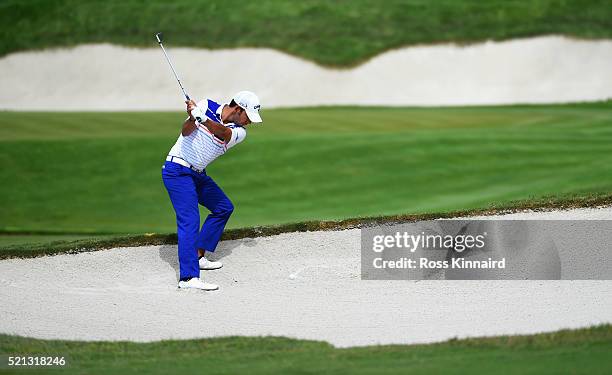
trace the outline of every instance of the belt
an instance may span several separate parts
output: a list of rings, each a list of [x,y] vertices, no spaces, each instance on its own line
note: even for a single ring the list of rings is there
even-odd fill
[[[201,173],[205,170],[201,169],[198,169],[180,157],[168,155],[166,158],[166,161],[169,161],[189,168],[194,171],[198,173]]]

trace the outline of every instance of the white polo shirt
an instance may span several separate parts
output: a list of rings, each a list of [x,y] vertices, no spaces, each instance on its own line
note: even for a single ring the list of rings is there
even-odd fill
[[[179,157],[198,169],[205,169],[210,163],[246,138],[246,129],[241,126],[231,123],[223,125],[231,129],[232,133],[231,138],[227,143],[216,137],[203,124],[198,124],[197,129],[187,136],[180,134],[176,142],[169,152],[169,156]],[[219,104],[209,99],[205,99],[197,103],[197,106],[203,109],[207,107],[206,114],[211,120],[221,123],[221,111],[226,104]]]

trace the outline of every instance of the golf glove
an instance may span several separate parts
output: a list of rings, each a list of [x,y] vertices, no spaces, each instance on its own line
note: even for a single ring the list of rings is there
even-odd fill
[[[195,107],[191,112],[192,117],[195,118],[198,123],[204,123],[207,119],[207,117],[204,110],[198,107]]]

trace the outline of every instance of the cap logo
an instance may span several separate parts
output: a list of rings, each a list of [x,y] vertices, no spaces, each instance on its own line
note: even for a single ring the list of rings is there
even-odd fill
[[[260,107],[260,105],[256,105],[255,104],[254,109],[259,111]]]

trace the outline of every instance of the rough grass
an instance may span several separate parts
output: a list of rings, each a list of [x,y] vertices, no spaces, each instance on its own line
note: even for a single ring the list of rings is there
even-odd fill
[[[130,46],[155,47],[154,33],[164,31],[168,45],[211,48],[266,47],[278,49],[325,65],[336,66],[354,65],[384,51],[406,45],[452,42],[467,43],[491,39],[498,40],[548,34],[561,34],[583,38],[612,38],[612,7],[609,0],[534,0],[528,1],[480,0],[395,0],[375,2],[365,0],[337,1],[310,0],[302,1],[263,0],[259,1],[217,0],[150,0],[146,1],[126,0],[53,0],[5,0],[0,3],[0,56],[16,51],[107,42]]]
[[[596,327],[532,335],[464,339],[426,345],[405,345],[373,346],[343,349],[337,349],[326,343],[275,337],[238,337],[146,343],[114,342],[83,342],[46,340],[0,335],[0,353],[3,360],[9,355],[54,355],[67,356],[68,366],[61,371],[70,374],[90,373],[103,374],[131,374],[136,373],[159,374],[177,373],[236,374],[268,374],[272,373],[295,374],[429,374],[433,373],[458,374],[489,374],[494,373],[515,374],[609,374],[612,370],[612,328],[609,324]],[[57,373],[58,369],[37,369],[38,373]]]

